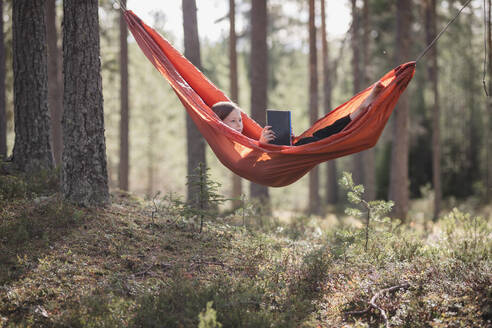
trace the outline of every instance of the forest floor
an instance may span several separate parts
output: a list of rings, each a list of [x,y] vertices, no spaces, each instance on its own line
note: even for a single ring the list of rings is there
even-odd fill
[[[375,222],[365,251],[365,230],[354,219],[295,216],[287,221],[255,212],[253,205],[232,214],[207,216],[201,234],[197,216],[190,215],[183,204],[169,195],[158,201],[146,201],[121,192],[112,193],[112,205],[102,209],[79,208],[64,202],[58,193],[42,193],[35,188],[48,188],[51,182],[29,181],[14,177],[0,177],[0,327],[199,327],[271,327],[492,327],[491,218],[482,218],[455,210],[425,229],[417,229],[415,221],[403,225]]]

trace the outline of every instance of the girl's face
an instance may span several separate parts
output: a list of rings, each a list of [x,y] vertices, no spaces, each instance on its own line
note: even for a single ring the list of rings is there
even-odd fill
[[[238,109],[234,109],[223,121],[225,124],[237,131],[241,133],[242,133],[243,127],[242,119],[240,111]]]

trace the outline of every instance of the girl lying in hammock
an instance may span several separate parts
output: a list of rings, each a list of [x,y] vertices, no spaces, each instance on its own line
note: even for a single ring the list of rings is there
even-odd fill
[[[355,111],[344,117],[339,119],[332,124],[319,130],[314,132],[312,136],[303,138],[297,141],[293,146],[297,146],[310,143],[321,140],[341,131],[353,120],[359,115],[366,111],[371,103],[384,87],[382,83],[378,82],[373,88],[369,95],[359,106]],[[218,102],[211,107],[215,114],[227,125],[238,132],[242,133],[243,127],[240,108],[234,103],[230,102]],[[261,143],[269,143],[275,139],[275,135],[270,126],[265,126],[262,131],[259,141]]]

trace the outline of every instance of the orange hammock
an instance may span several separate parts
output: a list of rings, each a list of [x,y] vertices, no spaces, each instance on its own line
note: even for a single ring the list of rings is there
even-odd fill
[[[178,96],[197,127],[221,162],[237,175],[259,184],[275,187],[286,186],[298,180],[318,164],[336,158],[365,150],[375,145],[400,96],[412,78],[415,70],[415,62],[410,62],[399,66],[389,72],[381,78],[384,88],[372,102],[367,112],[358,116],[344,130],[325,139],[301,146],[282,146],[259,143],[262,128],[243,112],[242,116],[244,127],[242,134],[228,127],[210,109],[216,102],[229,100],[222,91],[215,86],[190,62],[175,49],[157,32],[146,24],[131,11],[124,11],[124,15],[130,30],[141,49],[147,57],[168,81]],[[314,132],[353,112],[371,92],[372,85],[320,119],[311,127],[295,139],[311,136]]]

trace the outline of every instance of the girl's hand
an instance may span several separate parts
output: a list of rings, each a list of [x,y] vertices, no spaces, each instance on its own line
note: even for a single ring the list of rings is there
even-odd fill
[[[265,126],[262,131],[261,136],[259,140],[259,142],[264,143],[269,143],[275,139],[275,133],[271,130],[271,126]]]

